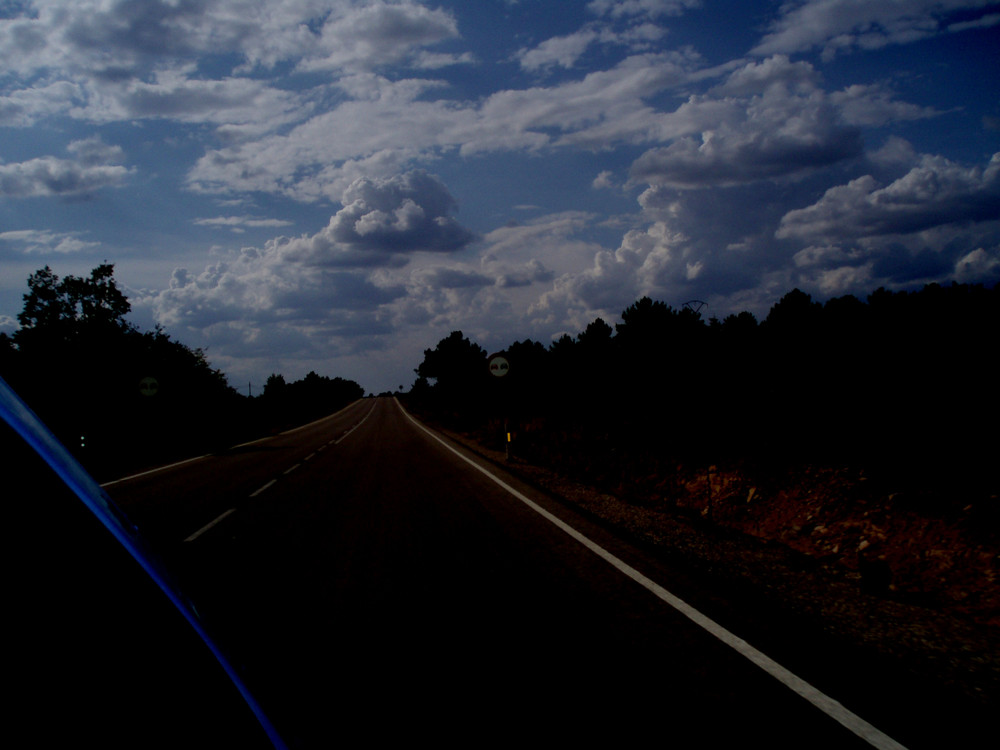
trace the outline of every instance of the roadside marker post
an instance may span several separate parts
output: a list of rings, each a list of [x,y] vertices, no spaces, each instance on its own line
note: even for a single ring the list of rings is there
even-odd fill
[[[500,386],[502,393],[502,397],[504,416],[505,458],[508,462],[510,458],[511,433],[509,427],[509,409],[507,388],[503,386],[503,380],[509,374],[510,364],[505,352],[500,352],[489,357],[488,362],[490,374],[496,378],[501,380]]]

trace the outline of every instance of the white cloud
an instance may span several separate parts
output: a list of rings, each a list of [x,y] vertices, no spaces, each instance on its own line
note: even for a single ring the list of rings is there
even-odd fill
[[[749,96],[762,93],[771,88],[778,86],[805,93],[814,91],[818,88],[819,76],[811,64],[804,61],[791,62],[786,55],[775,55],[758,62],[754,61],[746,62],[731,73],[724,82],[717,87],[714,93],[731,96]]]
[[[819,47],[826,59],[841,51],[874,49],[893,44],[906,44],[941,33],[947,28],[949,15],[956,11],[967,11],[990,6],[990,0],[907,0],[903,2],[871,2],[867,0],[807,0],[801,3],[787,3],[782,6],[780,16],[772,25],[772,30],[753,51],[758,55],[801,52]]]
[[[957,280],[962,283],[996,283],[1000,278],[1000,246],[995,246],[987,250],[982,247],[977,248],[964,256],[956,263],[955,274]]]
[[[869,174],[827,190],[821,199],[811,206],[787,212],[776,234],[777,238],[840,238],[913,233],[944,224],[993,221],[1000,217],[1000,153],[993,156],[985,168],[962,166],[938,156],[923,156],[918,165],[888,185],[882,186]]]
[[[523,224],[510,225],[498,228],[484,235],[483,240],[485,247],[481,256],[482,265],[496,276],[520,276],[525,268],[545,268],[544,274],[554,273],[560,274],[580,267],[581,261],[586,262],[601,248],[598,244],[580,238],[592,225],[596,218],[593,214],[576,211],[567,211],[535,218]],[[544,258],[544,265],[539,266]]]
[[[602,170],[592,182],[592,187],[595,189],[610,189],[616,187],[611,170]]]
[[[467,65],[476,63],[476,57],[470,52],[466,52],[461,54],[433,53],[425,50],[418,53],[413,63],[413,67],[423,70],[434,70],[455,65]]]
[[[300,68],[307,70],[339,70],[347,68],[370,69],[398,62],[407,58],[419,47],[435,44],[458,36],[457,25],[452,15],[442,10],[433,10],[405,0],[400,3],[375,2],[338,9],[327,18],[320,31],[314,50],[299,63]]]
[[[480,103],[429,99],[427,95],[440,86],[437,82],[413,79],[390,80],[374,74],[361,74],[343,79],[337,84],[349,98],[331,110],[315,116],[283,134],[272,134],[207,152],[190,171],[190,185],[200,191],[259,191],[284,193],[302,201],[337,196],[350,179],[365,172],[380,177],[398,171],[407,160],[432,157],[457,148],[462,155],[501,150],[534,150],[549,146],[586,145],[591,138],[603,147],[620,140],[646,140],[662,137],[654,128],[656,113],[643,103],[643,98],[681,84],[699,64],[699,58],[688,50],[674,53],[630,57],[610,70],[590,73],[581,80],[554,86],[496,92]],[[568,134],[553,141],[552,130]]]
[[[248,228],[268,228],[288,226],[294,223],[290,221],[277,219],[264,219],[247,216],[221,216],[209,218],[200,218],[193,221],[194,225],[225,228],[229,228],[232,232],[242,233]]]
[[[536,71],[555,65],[565,68],[572,68],[577,60],[598,37],[597,31],[586,29],[570,35],[550,38],[532,49],[523,49],[518,52],[517,57],[523,70]]]
[[[808,207],[788,212],[779,223],[775,236],[784,241],[810,243],[793,256],[802,288],[813,288],[825,294],[864,293],[879,286],[895,287],[951,280],[980,283],[995,283],[999,277],[1000,244],[1000,154],[993,157],[985,169],[964,167],[940,157],[923,155],[900,177],[884,185],[869,174],[827,190],[820,200]],[[906,156],[906,143],[893,145]],[[890,166],[907,162],[900,160]]]
[[[919,156],[910,142],[897,136],[890,136],[881,147],[867,154],[869,161],[877,165],[890,168],[903,167],[908,169],[917,163]]]
[[[46,196],[87,197],[102,188],[120,186],[131,173],[129,169],[116,163],[122,159],[123,154],[119,147],[105,145],[95,138],[70,143],[67,149],[78,157],[74,160],[47,156],[10,164],[0,164],[0,196],[19,198]]]
[[[373,340],[392,330],[393,304],[414,283],[441,291],[471,291],[496,283],[494,277],[457,264],[429,269],[422,266],[402,277],[387,275],[386,271],[398,271],[416,254],[429,251],[437,256],[463,248],[474,237],[450,216],[456,204],[441,182],[424,172],[411,172],[384,179],[359,179],[342,194],[343,208],[317,233],[294,238],[276,237],[260,248],[247,247],[212,264],[197,276],[182,268],[175,270],[168,289],[146,295],[140,302],[164,326],[186,329],[202,343],[210,343],[225,356],[252,356],[270,351],[275,356],[321,356],[377,345]],[[245,217],[219,217],[199,221],[207,225],[242,226],[256,222]],[[362,340],[365,336],[374,337],[367,345]]]
[[[604,46],[621,46],[626,48],[631,55],[645,51],[667,34],[666,29],[652,22],[638,23],[619,29],[614,28],[614,24],[597,22],[588,24],[579,30],[570,34],[549,38],[531,48],[522,48],[513,56],[524,70],[534,72],[543,72],[557,66],[566,69],[574,68],[580,59],[591,46],[597,44]]]
[[[131,78],[120,81],[91,81],[86,86],[86,104],[72,108],[69,113],[77,118],[98,122],[156,118],[193,123],[213,123],[229,126],[228,134],[238,132],[242,135],[267,132],[286,124],[304,119],[313,109],[309,94],[284,91],[269,86],[262,81],[230,77],[214,80],[193,77],[195,71],[188,67],[155,70],[150,81]]]
[[[9,243],[19,247],[20,251],[27,254],[70,254],[98,247],[101,243],[82,240],[78,233],[62,233],[45,230],[14,230],[0,233],[0,242]]]
[[[462,226],[450,215],[458,205],[441,182],[423,171],[412,171],[386,179],[360,179],[351,184],[341,197],[343,207],[331,220],[327,231],[332,242],[363,252],[393,253],[421,251],[451,252],[462,248],[474,239],[474,235]]]
[[[948,31],[954,33],[960,32],[972,29],[989,28],[1000,24],[1000,13],[991,13],[970,21],[964,21],[952,23],[947,26]]]
[[[475,48],[460,38],[458,21],[489,16],[502,25],[528,16],[526,3],[511,11],[390,0],[78,0],[36,0],[34,15],[0,19],[0,127],[15,128],[0,165],[0,198],[90,197],[104,187],[131,184],[113,197],[123,211],[150,200],[151,189],[177,212],[170,242],[190,249],[209,227],[235,233],[310,222],[312,231],[213,256],[213,262],[157,260],[204,270],[176,272],[169,289],[141,294],[135,305],[195,345],[211,346],[215,364],[344,357],[388,342],[414,354],[457,327],[472,335],[548,337],[557,331],[579,332],[598,315],[610,321],[639,296],[647,293],[676,305],[690,298],[708,299],[712,315],[770,303],[793,286],[827,294],[871,291],[868,285],[997,278],[1000,240],[996,159],[978,169],[918,153],[941,135],[919,121],[949,113],[949,123],[990,125],[992,115],[960,96],[939,97],[932,68],[950,74],[960,54],[926,66],[921,80],[901,74],[875,81],[854,64],[825,65],[822,56],[795,57],[813,50],[832,55],[998,23],[979,3],[919,0],[908,3],[802,0],[769,6],[776,20],[750,60],[744,31],[708,41],[716,13],[670,21],[702,5],[695,0],[593,0],[584,26],[558,26],[560,35],[546,39],[528,26],[504,37],[475,28]],[[28,230],[0,234],[8,253],[69,253],[131,241],[124,225],[90,226],[78,211],[74,233]],[[470,193],[478,237],[457,220],[456,202],[443,184],[417,167],[453,175]],[[180,182],[191,190],[234,199],[218,211],[168,192]],[[948,133],[957,154],[985,147],[990,131]],[[588,211],[562,211],[497,228],[513,214],[535,217],[545,205],[571,206],[574,195]],[[639,192],[638,208],[621,205],[625,190]],[[514,89],[526,72],[551,77]],[[17,226],[50,226],[35,212]],[[128,148],[129,165],[121,148],[87,135],[95,132]],[[49,200],[17,202],[39,213]],[[155,233],[150,247],[174,247]],[[150,172],[132,180],[131,162]],[[64,153],[46,144],[74,140]]]
[[[65,114],[99,123],[148,117],[226,125],[229,137],[265,133],[307,117],[312,107],[311,95],[269,85],[253,73],[290,61],[303,70],[323,70],[338,78],[410,59],[417,67],[430,68],[471,61],[471,55],[435,55],[422,48],[458,36],[453,16],[412,2],[355,2],[351,0],[294,0],[277,4],[261,0],[225,0],[178,3],[167,0],[81,0],[70,4],[54,0],[36,0],[32,14],[0,21],[0,61],[9,77],[0,91],[0,124],[24,125],[53,114]],[[225,75],[207,75],[201,65],[206,54],[221,60],[228,54],[237,62]]]
[[[420,47],[458,36],[454,18],[443,10],[433,10],[407,0],[399,2],[336,0],[288,0],[279,4],[263,0],[226,0],[179,3],[168,0],[78,0],[68,4],[59,0],[33,0],[31,14],[0,21],[0,48],[14,52],[5,62],[8,70],[24,73],[45,69],[76,71],[108,80],[139,74],[162,58],[193,59],[200,55],[235,53],[243,57],[246,71],[258,66],[270,68],[283,61],[295,60],[306,69],[368,69],[401,60]]]
[[[651,17],[680,15],[687,10],[699,7],[702,0],[592,0],[588,4],[588,10],[596,14],[614,17],[645,16]]]
[[[648,151],[633,163],[630,174],[634,180],[680,188],[736,185],[760,180],[797,175],[860,155],[863,145],[860,132],[842,123],[836,109],[820,95],[798,96],[789,94],[782,89],[768,89],[764,94],[717,110],[723,117],[711,127],[702,131],[700,138],[682,137],[669,146]]]
[[[8,94],[0,96],[0,126],[9,127],[27,127],[46,117],[66,112],[83,102],[84,91],[81,85],[65,81],[57,81],[53,83],[32,86],[15,90]]]
[[[830,100],[839,110],[845,124],[868,127],[878,127],[889,123],[931,118],[941,113],[932,107],[925,107],[897,100],[884,86],[877,84],[866,85],[856,84],[830,94]]]
[[[182,268],[176,269],[168,288],[145,296],[139,303],[151,309],[157,322],[175,330],[182,329],[202,344],[213,342],[227,356],[248,356],[262,351],[274,355],[330,353],[342,345],[336,338],[363,336],[383,330],[377,319],[378,308],[399,296],[402,290],[384,289],[372,284],[366,273],[318,266],[301,262],[290,262],[277,242],[262,249],[247,248],[230,257],[208,266],[197,276]]]
[[[519,134],[522,140],[531,137],[538,148],[551,142],[545,132],[552,129],[565,134],[551,141],[558,146],[586,146],[592,143],[598,147],[606,147],[616,142],[645,141],[658,136],[655,132],[657,113],[645,103],[645,99],[688,82],[693,72],[701,67],[701,58],[689,48],[673,52],[630,56],[611,69],[588,73],[583,79],[555,86],[503,91],[491,95],[478,111],[476,140],[462,144],[462,153],[470,153],[486,147],[497,137],[502,148],[512,143],[508,133]]]

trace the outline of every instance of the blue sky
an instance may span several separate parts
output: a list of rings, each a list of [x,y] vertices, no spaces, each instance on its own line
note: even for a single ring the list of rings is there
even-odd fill
[[[798,286],[818,299],[957,281],[993,285],[1000,274],[1000,3],[965,0],[808,0],[791,2],[694,0],[406,2],[329,0],[0,0],[0,330],[14,330],[27,275],[46,264],[61,275],[85,273],[102,261],[112,262],[143,329],[158,323],[187,345],[203,348],[234,385],[259,387],[272,371],[295,380],[309,371],[355,379],[371,392],[411,384],[423,351],[457,328],[489,350],[529,337],[547,344],[564,333],[577,334],[598,316],[613,324],[623,309],[644,294],[676,306],[699,299],[710,317],[748,310],[761,317],[786,292]]]

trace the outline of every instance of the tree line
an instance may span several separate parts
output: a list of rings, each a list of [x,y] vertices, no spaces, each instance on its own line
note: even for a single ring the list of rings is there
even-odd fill
[[[285,427],[303,423],[327,415],[364,396],[364,389],[356,382],[339,377],[332,378],[320,375],[311,370],[304,378],[288,383],[282,375],[273,373],[267,379],[260,400],[261,415],[272,428]]]
[[[489,375],[486,350],[456,331],[425,352],[409,397],[414,406],[456,427],[499,437],[503,420],[513,426],[520,455],[616,483],[656,465],[747,461],[775,466],[792,462],[839,462],[910,474],[915,481],[991,482],[997,446],[996,346],[1000,329],[1000,291],[975,285],[931,285],[911,292],[877,289],[864,300],[847,295],[819,303],[797,288],[781,297],[762,322],[749,312],[706,320],[694,306],[673,307],[645,296],[626,308],[613,326],[598,317],[575,337],[567,334],[547,346],[533,340],[513,341],[504,352],[510,371],[500,379]]]
[[[287,385],[284,395],[267,388],[260,398],[245,397],[230,386],[224,374],[211,366],[203,350],[187,346],[171,338],[160,326],[145,332],[126,320],[132,306],[114,278],[114,265],[105,263],[94,268],[88,276],[58,276],[47,266],[30,275],[17,330],[12,335],[0,334],[0,374],[92,473],[100,477],[173,458],[227,447],[235,442],[331,412],[364,394],[357,383],[310,374],[302,381]],[[272,375],[270,381],[285,383],[281,375]]]

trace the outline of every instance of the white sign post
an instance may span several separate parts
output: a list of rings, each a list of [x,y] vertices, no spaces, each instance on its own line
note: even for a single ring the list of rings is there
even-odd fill
[[[489,358],[489,370],[492,376],[502,378],[508,374],[509,370],[509,362],[503,354],[495,354]],[[504,394],[504,407],[505,457],[509,462],[510,456],[510,449],[511,435],[508,425],[506,394]],[[507,391],[506,387],[502,390]]]

